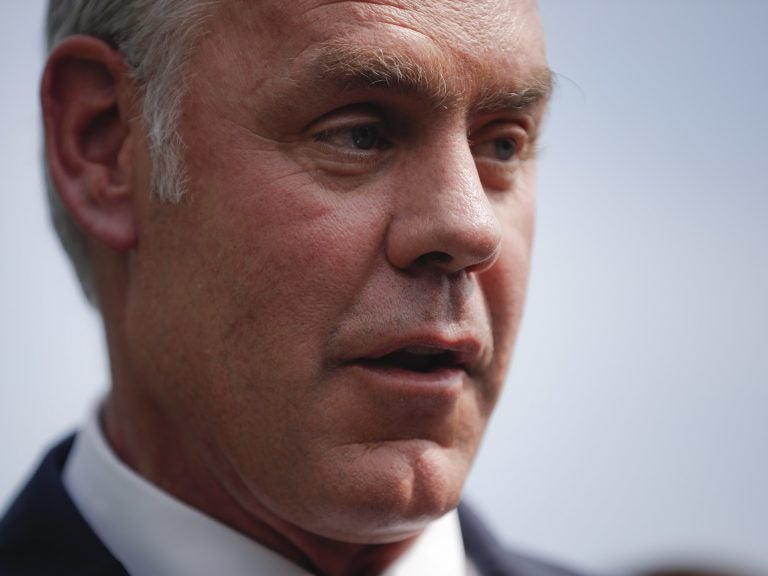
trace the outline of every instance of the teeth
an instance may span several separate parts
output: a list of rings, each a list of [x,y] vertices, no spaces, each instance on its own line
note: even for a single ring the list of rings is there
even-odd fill
[[[444,354],[446,351],[443,349],[431,347],[423,346],[410,346],[402,349],[403,352],[416,355],[433,356]]]

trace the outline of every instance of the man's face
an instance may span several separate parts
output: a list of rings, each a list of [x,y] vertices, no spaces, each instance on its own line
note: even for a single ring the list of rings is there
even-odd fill
[[[169,415],[184,451],[199,457],[241,507],[327,537],[354,542],[386,542],[411,534],[455,505],[503,381],[520,318],[529,266],[534,210],[534,140],[544,107],[546,61],[535,3],[527,0],[303,1],[222,2],[191,59],[180,127],[189,179],[187,196],[178,206],[140,201],[139,242],[133,258],[125,321],[133,379],[162,414]],[[148,180],[139,166],[137,180]]]

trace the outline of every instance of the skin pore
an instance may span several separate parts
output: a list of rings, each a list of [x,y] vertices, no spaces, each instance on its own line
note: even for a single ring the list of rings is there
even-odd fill
[[[105,432],[117,455],[138,473],[170,493],[318,574],[378,574],[399,557],[430,523],[455,507],[488,419],[501,390],[522,312],[533,232],[536,139],[551,87],[536,5],[533,0],[438,0],[341,1],[299,0],[295,2],[223,2],[216,5],[189,62],[180,126],[188,181],[186,197],[178,204],[154,202],[148,193],[151,166],[136,93],[117,59],[101,70],[114,80],[111,159],[102,161],[119,190],[121,220],[97,202],[89,249],[109,346],[113,386],[102,415]],[[397,359],[441,354],[450,360],[438,370],[406,370]],[[102,231],[121,223],[121,242],[107,242]],[[59,188],[67,191],[67,171],[52,169]],[[81,222],[90,217],[72,200],[69,208]],[[90,59],[108,59],[108,46]]]

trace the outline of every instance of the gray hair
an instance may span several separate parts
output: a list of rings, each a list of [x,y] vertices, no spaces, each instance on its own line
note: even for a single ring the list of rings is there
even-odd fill
[[[181,103],[185,90],[183,69],[193,43],[209,10],[212,0],[50,0],[47,21],[47,39],[49,51],[68,36],[80,34],[96,37],[107,42],[123,53],[133,78],[143,95],[143,117],[148,130],[149,148],[152,163],[151,194],[156,200],[178,202],[184,193],[185,177],[182,159],[183,145],[177,129]],[[96,302],[85,237],[64,206],[56,191],[46,167],[46,182],[50,209],[54,226],[75,268],[85,294],[92,303]]]

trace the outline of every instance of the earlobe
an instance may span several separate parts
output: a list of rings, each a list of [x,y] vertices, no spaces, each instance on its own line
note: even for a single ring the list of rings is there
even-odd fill
[[[46,155],[53,183],[65,206],[87,236],[117,250],[128,250],[136,244],[136,231],[133,196],[134,181],[131,170],[133,154],[130,126],[131,100],[126,93],[132,87],[121,54],[103,41],[91,37],[74,36],[64,40],[50,55],[43,75],[41,94],[46,142]]]

